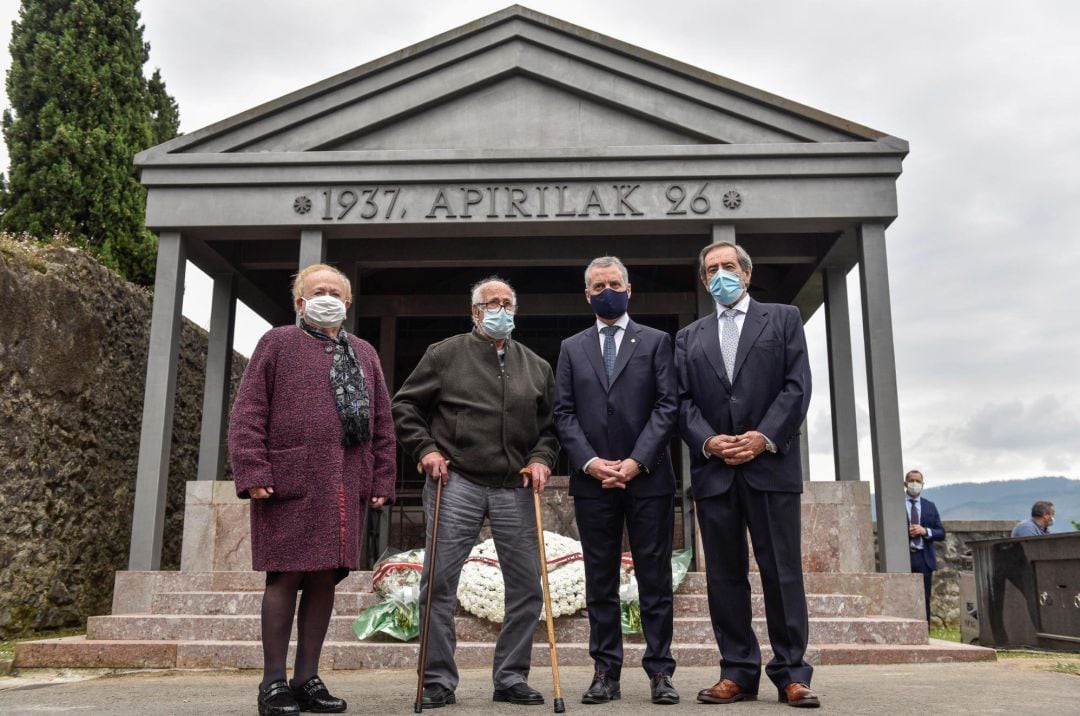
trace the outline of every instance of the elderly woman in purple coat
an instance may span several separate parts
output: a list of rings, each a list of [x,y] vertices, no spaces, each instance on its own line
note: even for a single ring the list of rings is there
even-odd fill
[[[263,335],[243,376],[230,419],[229,448],[237,495],[251,500],[251,537],[253,569],[267,572],[261,618],[265,673],[257,696],[260,715],[346,711],[346,702],[331,695],[317,674],[320,653],[332,613],[336,584],[359,565],[359,552],[366,505],[378,508],[394,497],[396,446],[388,395],[377,354],[371,345],[341,329],[352,294],[348,279],[336,268],[321,263],[302,270],[291,288],[301,325],[275,328]],[[292,682],[286,682],[286,658],[298,592],[302,592],[297,615],[298,638]]]

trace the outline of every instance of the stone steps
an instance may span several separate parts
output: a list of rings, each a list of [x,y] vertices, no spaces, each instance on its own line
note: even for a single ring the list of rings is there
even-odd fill
[[[260,633],[260,618],[256,615],[116,615],[89,618],[87,628],[87,638],[95,641],[128,640],[228,641],[258,641]],[[847,644],[869,643],[918,645],[927,643],[927,629],[924,621],[895,618],[811,618],[809,638],[813,643]],[[680,643],[705,644],[715,643],[711,623],[706,617],[676,617],[674,621],[673,640]],[[458,642],[493,642],[498,636],[500,625],[470,616],[456,617]],[[589,625],[586,617],[560,617],[554,622],[557,642],[589,642]],[[355,638],[351,626],[356,616],[334,616],[331,621],[327,636],[328,641],[345,641]],[[760,641],[768,642],[766,623],[763,617],[754,618],[754,628]],[[546,626],[538,621],[534,637],[536,644],[546,644]],[[623,637],[628,642],[643,642],[643,636],[634,634]],[[379,635],[377,641],[394,642],[392,638]]]
[[[112,616],[91,617],[86,636],[17,644],[16,667],[103,668],[262,668],[259,634],[259,613],[265,576],[256,572],[121,572],[116,575]],[[866,573],[806,573],[805,578],[811,620],[808,659],[819,664],[868,663],[907,663],[995,659],[993,650],[928,640],[921,602],[921,580],[918,575]],[[362,609],[376,603],[369,572],[353,573],[338,585],[336,607],[324,653],[324,668],[415,668],[417,643],[404,644],[383,636],[361,643],[352,633],[351,624]],[[716,665],[720,660],[708,615],[705,579],[702,573],[689,573],[675,596],[674,654],[685,665]],[[499,626],[459,612],[457,619],[459,665],[463,667],[489,667]],[[555,620],[561,664],[588,665],[588,620],[581,614]],[[768,658],[768,643],[759,578],[750,574],[756,631]],[[533,638],[536,664],[547,664],[546,629],[541,621]],[[626,636],[626,664],[640,663],[644,648],[640,635]]]
[[[83,637],[68,638],[23,642],[18,645],[17,664],[19,668],[182,668],[187,669],[262,668],[262,645],[257,641],[87,640]],[[906,664],[995,660],[994,650],[935,640],[920,645],[874,644],[809,644],[807,660],[814,665],[848,664]],[[328,641],[324,646],[321,669],[397,668],[414,670],[417,659],[417,644]],[[674,643],[673,654],[679,664],[686,666],[716,666],[720,660],[715,644],[690,644]],[[488,642],[464,642],[457,645],[457,661],[460,668],[491,667],[495,644]],[[590,664],[587,642],[558,643],[559,663],[564,666]],[[629,643],[625,647],[625,669],[640,664],[645,645]],[[545,645],[536,644],[533,650],[533,663],[538,666],[550,665],[549,652]],[[771,658],[770,648],[762,646],[763,661]]]
[[[151,614],[184,615],[239,615],[260,613],[262,592],[167,592],[154,595],[151,610]],[[806,596],[810,616],[859,617],[866,616],[868,603],[862,596],[851,594],[811,594]],[[342,615],[354,615],[379,602],[378,596],[371,592],[337,591],[335,603],[335,613]],[[680,590],[674,597],[674,609],[676,614],[682,616],[708,616],[708,604],[706,594],[684,593]],[[764,599],[762,594],[753,594],[752,607],[756,616],[764,616]]]
[[[123,571],[116,574],[118,587],[131,583],[151,584],[155,593],[174,592],[261,592],[265,585],[264,573],[247,571],[221,572],[151,572]],[[897,585],[911,581],[908,574],[806,572],[803,577],[807,594],[860,594],[873,598]],[[371,571],[352,572],[338,586],[338,592],[367,592],[371,590]],[[700,572],[688,572],[677,592],[685,594],[704,594],[706,590],[705,575]],[[749,579],[752,591],[761,593],[760,578],[756,572],[751,572]]]

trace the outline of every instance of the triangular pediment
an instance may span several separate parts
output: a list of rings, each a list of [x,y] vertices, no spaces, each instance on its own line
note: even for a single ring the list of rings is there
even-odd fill
[[[683,130],[662,125],[648,117],[631,114],[625,108],[607,105],[563,88],[521,75],[516,75],[476,89],[406,117],[400,121],[324,147],[330,150],[488,149],[569,148],[698,144],[710,140]]]
[[[697,144],[782,145],[889,141],[903,143],[878,132],[535,12],[517,5],[142,153],[135,162],[145,167],[178,155],[222,155],[278,153],[513,149],[517,151]]]

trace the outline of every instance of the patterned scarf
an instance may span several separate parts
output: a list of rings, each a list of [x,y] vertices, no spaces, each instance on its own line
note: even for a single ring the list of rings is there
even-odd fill
[[[313,337],[333,343],[334,353],[330,371],[330,382],[343,431],[342,442],[343,446],[351,446],[370,440],[370,403],[364,374],[345,330],[340,329],[336,340],[301,320],[301,327]]]

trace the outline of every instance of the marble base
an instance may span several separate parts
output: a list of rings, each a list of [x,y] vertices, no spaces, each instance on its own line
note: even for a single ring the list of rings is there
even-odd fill
[[[189,481],[187,485],[181,563],[181,572],[202,572],[247,571],[251,570],[250,521],[249,502],[236,497],[232,481]]]
[[[869,482],[806,482],[801,501],[801,537],[802,563],[804,573],[833,573],[854,574],[874,571],[876,556],[871,519]],[[695,558],[695,569],[702,572],[705,568],[703,548],[700,531],[695,530],[696,545]],[[748,534],[747,540],[750,545],[750,570],[755,573],[758,569]]]
[[[868,482],[808,482],[802,497],[802,547],[804,572],[859,573],[872,572],[875,568],[875,547],[870,516],[870,488]],[[232,481],[208,482],[192,481],[187,483],[187,492],[181,564],[181,572],[218,572],[251,570],[249,501],[237,499]],[[573,498],[568,495],[568,478],[554,476],[542,501],[544,529],[577,538],[578,533],[574,516]],[[487,527],[481,532],[481,540],[490,537]],[[698,561],[696,569],[704,569],[703,562]],[[699,561],[702,553],[699,542],[697,552]]]

